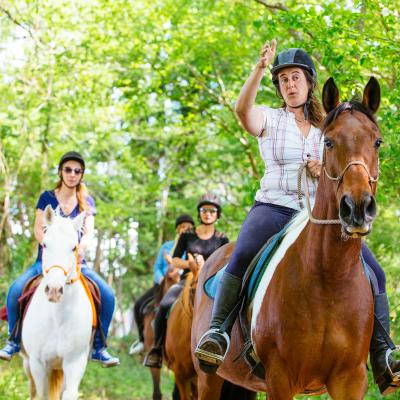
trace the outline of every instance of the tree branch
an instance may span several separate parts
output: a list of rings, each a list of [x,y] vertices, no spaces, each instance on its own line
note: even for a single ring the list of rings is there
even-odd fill
[[[269,4],[264,0],[254,0],[258,3],[269,9],[275,10],[279,10],[287,12],[289,11],[289,8],[280,3],[274,4]]]

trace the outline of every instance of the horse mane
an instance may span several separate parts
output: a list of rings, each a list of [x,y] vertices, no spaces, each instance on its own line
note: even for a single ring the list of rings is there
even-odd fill
[[[191,316],[193,312],[193,305],[191,301],[191,297],[193,285],[197,283],[197,277],[193,272],[189,272],[185,280],[185,284],[182,293],[181,302],[182,300],[182,306],[184,310],[187,314]]]
[[[345,111],[350,111],[351,114],[354,111],[358,111],[362,113],[368,117],[376,126],[378,126],[377,121],[374,115],[371,110],[362,104],[359,100],[354,98],[352,100],[340,103],[338,106],[328,113],[323,124],[322,131],[323,133],[329,125],[336,120],[341,113]]]

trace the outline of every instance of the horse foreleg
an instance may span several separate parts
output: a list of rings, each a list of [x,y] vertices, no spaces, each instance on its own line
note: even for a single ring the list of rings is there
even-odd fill
[[[29,370],[34,382],[34,385],[36,389],[36,393],[39,399],[42,400],[48,399],[48,377],[47,373],[46,366],[44,365],[38,360],[34,358],[29,358]]]
[[[202,372],[198,372],[198,400],[220,400],[221,390],[223,384],[225,380],[216,374],[206,374]]]
[[[77,400],[79,393],[79,386],[87,365],[88,357],[87,352],[85,352],[77,357],[73,359],[64,359],[63,365],[64,377],[64,385],[65,389],[62,396],[62,400]]]
[[[265,377],[267,389],[267,396],[268,400],[292,400],[294,396],[290,383],[288,372],[284,362],[276,352],[273,356],[272,352],[271,352],[268,366],[266,366],[266,377]]]
[[[367,390],[367,376],[365,363],[364,363],[353,370],[348,370],[333,374],[327,383],[328,392],[333,400],[362,400]]]
[[[178,375],[175,374],[175,380],[179,393],[180,400],[191,400],[191,384],[190,380],[183,378]]]

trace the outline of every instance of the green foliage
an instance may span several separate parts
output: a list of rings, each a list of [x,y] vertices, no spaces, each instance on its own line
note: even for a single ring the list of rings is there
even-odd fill
[[[392,315],[397,333],[400,326],[398,315],[399,216],[400,154],[398,133],[400,86],[398,78],[400,41],[399,0],[326,1],[321,3],[287,0],[284,4],[251,0],[199,0],[195,2],[187,0],[129,0],[50,1],[5,0],[0,7],[0,205],[0,256],[1,292],[4,296],[9,282],[35,259],[35,245],[32,232],[35,205],[41,190],[55,186],[57,161],[63,152],[72,149],[80,150],[87,160],[86,182],[96,201],[98,212],[96,217],[97,239],[101,242],[102,272],[114,284],[120,304],[125,309],[149,282],[153,262],[161,242],[174,236],[174,219],[180,212],[189,212],[196,218],[195,202],[205,190],[214,190],[222,197],[224,214],[217,227],[235,241],[241,224],[254,198],[263,169],[256,142],[241,129],[233,111],[238,92],[256,62],[264,40],[278,38],[278,50],[290,47],[302,47],[311,53],[316,62],[320,86],[332,75],[346,98],[359,94],[371,75],[378,78],[382,91],[381,107],[378,116],[385,143],[382,149],[378,199],[380,215],[368,242],[388,272],[388,290],[393,304]],[[279,106],[268,72],[257,97],[257,103]],[[132,229],[137,231],[137,252],[131,236]]]

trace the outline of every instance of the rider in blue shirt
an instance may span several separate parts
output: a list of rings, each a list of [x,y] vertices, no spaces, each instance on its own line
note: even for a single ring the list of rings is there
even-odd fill
[[[105,338],[107,338],[108,330],[111,322],[115,304],[115,297],[113,291],[101,277],[93,270],[88,267],[84,258],[84,251],[88,249],[94,229],[94,217],[96,213],[95,203],[92,197],[88,195],[87,190],[82,181],[86,164],[80,154],[72,151],[63,155],[59,163],[58,172],[60,180],[55,189],[43,192],[40,197],[36,206],[36,214],[34,230],[35,236],[39,243],[37,259],[34,264],[14,281],[9,290],[7,298],[7,309],[9,329],[9,339],[5,347],[0,350],[0,358],[9,361],[20,349],[21,331],[16,324],[20,316],[18,300],[25,286],[30,279],[42,273],[42,261],[43,217],[45,207],[49,205],[63,217],[74,218],[84,210],[86,214],[83,233],[79,233],[79,255],[82,274],[95,282],[100,289],[101,299],[101,311],[99,317]],[[93,343],[92,360],[101,363],[107,367],[119,365],[119,358],[109,355],[101,334],[97,329]]]

